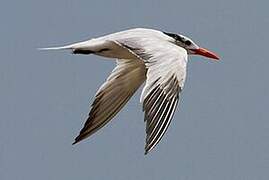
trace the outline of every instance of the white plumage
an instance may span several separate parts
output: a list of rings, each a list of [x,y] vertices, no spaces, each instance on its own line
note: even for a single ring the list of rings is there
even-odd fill
[[[117,59],[117,65],[105,82],[99,89],[96,94],[87,120],[79,135],[75,140],[74,144],[86,138],[94,133],[102,127],[114,117],[126,103],[143,82],[146,82],[142,92],[140,100],[143,104],[143,109],[145,113],[146,131],[147,136],[146,139],[145,153],[147,153],[156,146],[163,136],[169,126],[179,100],[180,93],[184,85],[186,74],[186,70],[188,58],[188,54],[195,54],[196,50],[201,49],[187,37],[180,35],[172,34],[150,29],[136,28],[81,42],[61,47],[45,48],[42,50],[54,50],[71,49],[74,54],[94,54],[106,57]]]

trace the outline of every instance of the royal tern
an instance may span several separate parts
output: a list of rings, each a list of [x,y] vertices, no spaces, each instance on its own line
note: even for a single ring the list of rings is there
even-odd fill
[[[188,55],[200,55],[217,60],[220,59],[216,54],[198,46],[189,38],[180,34],[169,33],[151,29],[139,28],[135,28],[80,42],[60,47],[44,48],[42,50],[61,50],[68,49],[72,50],[73,54],[93,54],[110,58],[115,58],[117,65],[105,82],[99,89],[96,94],[87,120],[79,134],[75,139],[75,144],[93,134],[110,121],[121,109],[145,80],[145,85],[141,95],[140,102],[143,103],[144,118],[146,125],[146,136],[145,155],[154,148],[162,138],[168,127],[174,114],[186,77],[186,68],[188,60]]]

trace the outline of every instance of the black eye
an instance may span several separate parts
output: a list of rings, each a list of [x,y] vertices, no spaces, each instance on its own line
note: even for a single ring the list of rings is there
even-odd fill
[[[185,44],[188,46],[192,44],[191,41],[187,40],[186,42],[185,40]]]

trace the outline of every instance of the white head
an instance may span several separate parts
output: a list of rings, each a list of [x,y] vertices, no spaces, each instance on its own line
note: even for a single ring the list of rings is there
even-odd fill
[[[177,45],[185,49],[186,49],[187,53],[191,55],[200,55],[214,59],[218,60],[220,58],[215,53],[211,52],[208,50],[200,47],[196,44],[189,38],[183,35],[170,33],[164,32],[163,33],[173,38],[172,41]]]

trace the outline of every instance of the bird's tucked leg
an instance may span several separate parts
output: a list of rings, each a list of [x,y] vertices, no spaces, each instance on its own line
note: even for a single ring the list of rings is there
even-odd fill
[[[72,52],[74,54],[83,54],[88,55],[89,54],[96,53],[94,51],[82,49],[73,49]]]
[[[86,49],[81,49],[77,48],[79,49],[73,49],[72,52],[74,54],[83,54],[87,55],[90,54],[101,53],[105,51],[109,51],[111,49],[105,48],[101,49],[97,51],[94,51]]]

